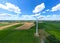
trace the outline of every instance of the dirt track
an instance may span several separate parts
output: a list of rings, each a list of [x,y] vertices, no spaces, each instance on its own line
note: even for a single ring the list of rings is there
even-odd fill
[[[41,42],[41,43],[45,43],[46,37],[50,36],[49,35],[45,30],[41,29],[39,31],[39,35]]]
[[[15,29],[25,30],[23,29],[30,29],[33,25],[34,27],[34,23],[32,22],[25,22],[23,25]]]
[[[0,27],[0,30],[2,30],[8,27],[19,24],[20,23],[12,23],[12,24]]]

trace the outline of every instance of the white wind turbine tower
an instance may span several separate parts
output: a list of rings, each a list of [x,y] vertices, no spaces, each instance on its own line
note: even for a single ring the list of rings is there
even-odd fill
[[[36,34],[34,35],[39,36],[38,29],[38,18],[39,14],[35,14],[34,16],[36,20]]]
[[[40,17],[40,13],[36,14],[34,16],[36,20],[36,34],[34,35],[39,36],[38,27],[39,20],[43,18],[44,17]]]

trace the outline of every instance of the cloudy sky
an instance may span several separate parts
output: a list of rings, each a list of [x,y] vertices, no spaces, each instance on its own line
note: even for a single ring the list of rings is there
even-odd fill
[[[0,20],[36,20],[36,18],[40,20],[60,20],[60,0],[0,0]]]

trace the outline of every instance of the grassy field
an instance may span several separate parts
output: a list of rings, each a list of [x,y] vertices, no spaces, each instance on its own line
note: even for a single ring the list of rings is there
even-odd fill
[[[47,33],[51,35],[47,37],[46,36],[46,40],[47,42],[45,43],[60,43],[60,22],[45,22],[37,24],[39,25],[39,29],[44,29],[46,33],[47,31]]]
[[[27,30],[21,31],[23,30],[19,31],[21,30],[5,30],[0,32],[3,34],[0,34],[0,43],[35,43],[35,41],[34,37],[33,32],[31,34],[31,32]],[[4,32],[6,33],[3,33]]]
[[[27,30],[16,30],[15,28],[19,27],[21,24],[17,24],[19,25],[16,25],[9,27],[4,30],[0,30],[0,43],[38,43],[38,41],[39,43],[38,38],[34,37],[35,30],[35,26],[34,25],[31,29]]]
[[[16,28],[22,25],[23,24],[18,24],[7,28],[4,30],[0,30],[0,43],[40,43],[40,38],[39,37],[35,37],[34,35],[35,31],[35,28],[36,26],[31,27],[29,30],[18,30],[14,29]],[[59,40],[60,42],[60,22],[45,22],[37,24],[39,25],[39,29],[43,29],[49,34],[51,35],[46,38],[47,39],[49,43],[60,43]],[[54,41],[55,40],[57,41]]]
[[[56,37],[56,38],[60,39],[60,32],[59,34],[60,30],[60,25],[59,27],[60,23],[50,23],[45,25],[46,27],[46,31],[47,31]]]
[[[50,38],[48,39],[52,42],[50,43],[60,43],[60,22],[54,22],[56,23],[50,22],[52,23],[47,22],[49,23],[45,23],[44,27],[45,25],[45,31],[49,33],[51,36],[49,36]]]

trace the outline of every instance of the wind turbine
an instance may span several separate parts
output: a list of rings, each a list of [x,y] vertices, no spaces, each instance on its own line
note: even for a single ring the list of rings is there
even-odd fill
[[[39,36],[39,33],[38,30],[39,32],[38,27],[39,19],[44,18],[42,17],[38,17],[40,16],[40,12],[39,14],[35,14],[34,16],[36,20],[36,34],[34,35]]]
[[[38,18],[42,10],[44,10],[45,6],[44,3],[40,3],[42,4],[37,5],[33,11],[34,15],[36,16],[34,16],[36,20],[36,34],[34,35],[39,36],[38,29],[38,22],[39,18]],[[37,15],[35,15],[35,14],[36,14]],[[41,17],[40,18],[41,20]]]
[[[35,35],[39,37],[39,28],[38,27],[39,19],[43,18],[45,17],[40,17],[42,16],[38,14],[37,16],[33,16],[36,18],[36,31]],[[42,43],[44,43],[44,40],[43,31],[40,37],[41,39],[40,38],[41,42]]]

